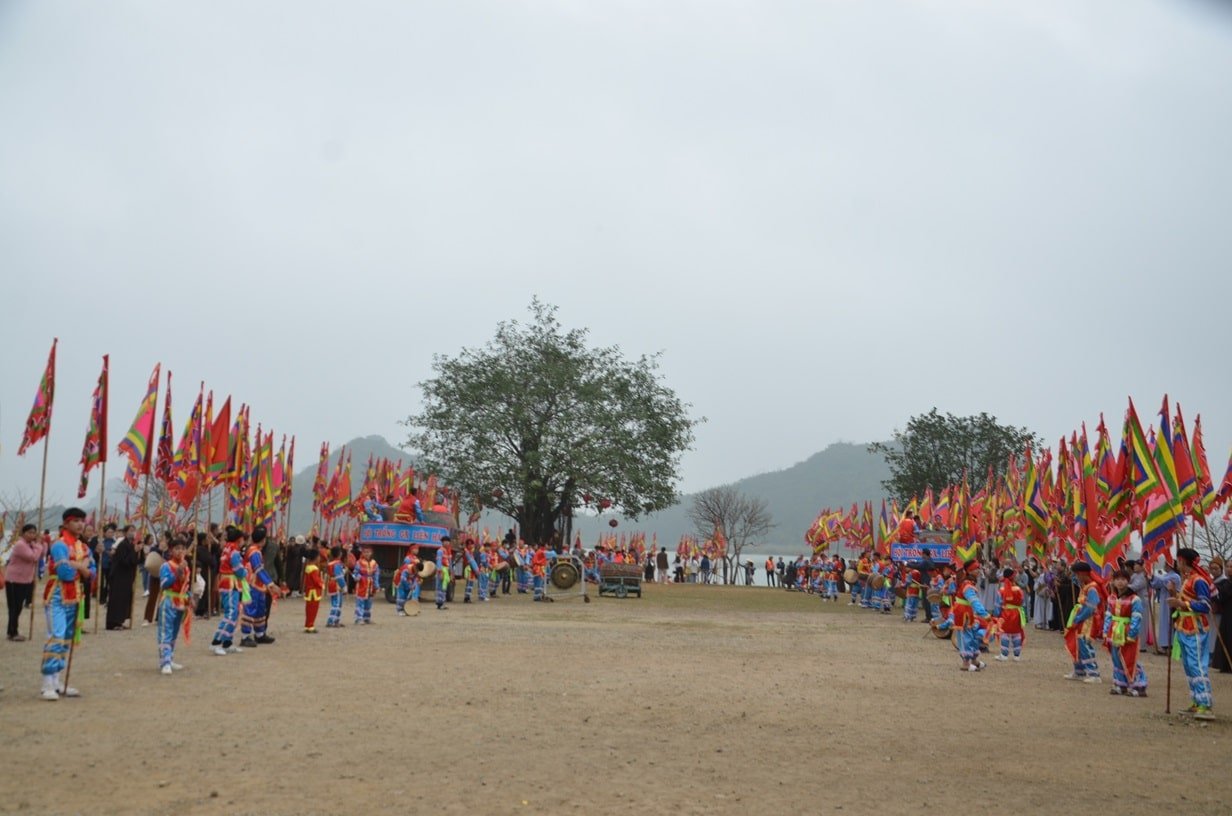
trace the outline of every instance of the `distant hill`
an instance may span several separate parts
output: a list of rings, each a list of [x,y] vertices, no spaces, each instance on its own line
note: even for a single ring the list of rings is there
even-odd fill
[[[406,452],[391,445],[382,436],[373,435],[354,439],[344,445],[351,453],[352,469],[351,473],[352,497],[356,497],[364,481],[367,464],[370,454],[376,461],[385,458],[395,462],[402,460],[405,466],[413,460]],[[295,475],[293,481],[293,494],[290,530],[294,533],[307,532],[312,526],[312,491],[319,460],[319,449],[310,452],[311,463]],[[331,471],[336,467],[343,446],[332,445],[328,463]]]
[[[869,453],[866,445],[835,443],[805,460],[783,470],[747,477],[733,483],[736,488],[749,495],[766,499],[776,526],[758,550],[792,552],[804,547],[803,534],[823,507],[843,508],[868,499],[878,501],[886,495],[880,482],[889,477],[889,470],[882,456]],[[621,520],[617,530],[636,530],[657,534],[660,544],[672,549],[682,535],[696,533],[687,516],[694,494],[683,495],[680,503],[666,510],[635,522]],[[581,529],[584,542],[609,530],[606,519],[575,519],[575,529]]]

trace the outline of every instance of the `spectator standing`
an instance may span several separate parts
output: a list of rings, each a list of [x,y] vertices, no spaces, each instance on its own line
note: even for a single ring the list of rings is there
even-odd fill
[[[23,609],[32,602],[35,579],[39,561],[47,551],[47,546],[40,538],[36,525],[26,524],[13,544],[9,561],[4,574],[5,591],[8,610],[7,639],[18,643],[27,639],[18,633],[19,623]]]
[[[134,588],[137,571],[143,557],[138,547],[136,530],[132,525],[128,525],[114,547],[110,567],[109,585],[110,589],[105,622],[107,630],[116,630],[131,627]]]
[[[669,562],[665,547],[661,547],[656,557],[656,566],[658,581],[665,584],[669,579]]]

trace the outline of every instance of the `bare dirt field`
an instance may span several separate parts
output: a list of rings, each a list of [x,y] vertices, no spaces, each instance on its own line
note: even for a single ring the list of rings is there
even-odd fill
[[[73,681],[84,697],[51,703],[37,699],[40,644],[0,643],[0,811],[41,813],[334,813],[382,810],[415,813],[928,813],[987,806],[999,813],[1222,813],[1232,801],[1232,679],[1213,677],[1218,721],[1206,726],[1163,713],[1166,660],[1149,656],[1150,699],[1111,698],[1107,687],[1062,681],[1068,664],[1058,635],[1031,632],[1023,664],[996,664],[980,674],[960,673],[952,647],[925,635],[925,626],[775,589],[653,585],[639,598],[532,604],[526,595],[439,611],[425,603],[419,616],[400,620],[388,604],[377,602],[374,626],[302,634],[302,602],[281,601],[271,621],[278,643],[219,659],[206,652],[213,621],[196,621],[193,643],[177,655],[187,669],[168,678],[158,674],[154,628],[86,636],[75,658]],[[1178,666],[1174,674],[1173,711],[1188,705]]]

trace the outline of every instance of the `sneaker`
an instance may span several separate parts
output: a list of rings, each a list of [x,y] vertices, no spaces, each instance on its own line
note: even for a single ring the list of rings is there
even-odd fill
[[[1123,689],[1116,686],[1112,686],[1109,691],[1110,695],[1119,696],[1125,693]]]
[[[1099,676],[1088,676],[1083,678],[1083,682],[1089,684],[1095,685],[1096,684],[1100,684],[1102,681]]]
[[[142,593],[142,597],[148,597],[149,593],[149,591],[148,590],[144,590]]]
[[[50,675],[44,675],[40,697],[44,700],[54,701],[59,700],[59,695],[56,689],[54,676]]]
[[[1195,720],[1213,721],[1215,718],[1211,709],[1209,706],[1197,706],[1193,716]]]
[[[1136,689],[1128,689],[1127,696],[1133,697],[1137,697],[1141,696],[1140,690]]]
[[[225,648],[227,652],[233,654],[242,653],[244,650],[244,648],[237,644]]]
[[[979,661],[977,664],[978,669],[981,670],[985,669],[987,664],[983,661]]]
[[[8,640],[15,642],[23,642],[27,639],[23,636],[19,634],[17,635],[8,636]]]
[[[240,646],[247,648],[257,648],[258,642],[251,637],[245,637],[240,641]]]
[[[995,660],[1003,662],[1008,661],[1008,657],[1004,655],[996,655]]]
[[[60,695],[70,698],[76,698],[81,696],[79,691],[73,687],[59,688],[57,690]]]
[[[266,634],[264,634],[256,638],[256,643],[266,645],[275,643],[275,638]]]
[[[306,627],[304,630],[305,633],[315,634],[318,630],[314,627]]]
[[[180,671],[184,669],[184,666],[173,661],[170,664],[171,669],[174,671]]]
[[[1085,675],[1072,672],[1063,676],[1063,679],[1072,681],[1081,680],[1085,680]]]
[[[164,675],[172,675],[172,667],[169,665],[165,665],[160,669],[160,673]]]
[[[969,672],[977,672],[980,670],[980,666],[976,664],[971,664],[965,669]]]
[[[143,627],[147,627],[149,626],[151,622],[147,620],[143,620],[142,624],[140,625]]]
[[[212,654],[219,656],[224,656],[227,654],[227,650],[220,645],[214,645],[211,649]]]
[[[1022,659],[1020,655],[1016,655],[1012,658],[1014,662],[1021,662],[1021,658]]]
[[[407,613],[403,610],[397,610],[397,615],[402,617],[406,617]]]

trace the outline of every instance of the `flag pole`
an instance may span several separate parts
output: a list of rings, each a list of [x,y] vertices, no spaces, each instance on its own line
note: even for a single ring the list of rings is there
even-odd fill
[[[94,622],[93,631],[96,635],[98,631],[98,620],[101,616],[102,612],[101,590],[103,581],[102,570],[102,557],[103,553],[99,553],[97,584],[97,593],[96,612]],[[101,461],[101,475],[99,509],[98,518],[100,523],[105,529],[105,522],[103,518],[105,511],[106,464],[106,463],[106,461]]]
[[[42,472],[40,486],[38,518],[38,535],[42,537],[43,531],[45,504],[45,490],[48,458],[49,436],[49,427],[47,432],[44,436],[44,450],[42,464]],[[33,635],[35,607],[37,603],[38,592],[34,590],[30,602],[30,611],[28,633],[28,640],[33,640]],[[38,582],[37,567],[36,565],[34,586],[37,591]]]

